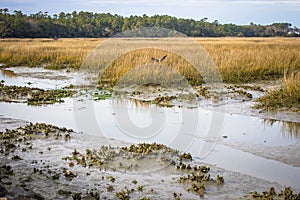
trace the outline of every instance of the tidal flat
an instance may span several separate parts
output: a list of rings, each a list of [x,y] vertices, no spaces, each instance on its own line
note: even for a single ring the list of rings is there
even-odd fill
[[[265,91],[279,86],[278,82],[261,82],[253,84],[242,84],[204,85],[187,90],[166,88],[151,84],[146,87],[116,88],[101,88],[84,79],[85,74],[63,70],[54,71],[38,68],[17,67],[1,70],[1,84],[48,90],[62,90],[75,91],[74,95],[62,98],[64,102],[57,102],[52,104],[28,105],[24,102],[0,102],[1,160],[1,196],[11,199],[18,198],[45,199],[174,199],[248,199],[263,198],[286,199],[299,198],[300,187],[299,120],[297,112],[282,112],[279,117],[269,112],[260,112],[253,107],[256,99],[263,95]]]

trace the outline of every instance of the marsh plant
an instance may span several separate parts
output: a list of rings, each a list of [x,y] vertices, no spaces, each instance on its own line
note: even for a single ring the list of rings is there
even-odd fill
[[[95,74],[99,74],[100,83],[111,85],[120,84],[120,80],[125,80],[121,84],[125,83],[130,85],[135,84],[144,84],[155,83],[169,85],[177,81],[180,77],[176,77],[176,73],[188,81],[190,85],[199,85],[204,82],[221,81],[220,76],[216,67],[205,50],[193,40],[189,38],[157,38],[153,39],[145,38],[112,38],[102,43],[87,56],[80,69],[82,69]],[[165,58],[161,61],[154,58],[161,58]]]
[[[85,153],[79,153],[76,149],[72,152],[72,156],[68,156],[62,159],[68,161],[74,161],[79,165],[85,168],[98,168],[101,170],[109,170],[116,171],[118,170],[126,172],[138,172],[139,168],[143,167],[143,162],[149,164],[149,160],[152,164],[156,162],[162,168],[168,168],[175,173],[180,173],[182,176],[177,177],[177,181],[187,187],[187,190],[203,197],[206,191],[206,187],[210,187],[212,185],[216,185],[220,186],[224,184],[224,180],[223,176],[217,175],[215,179],[209,174],[210,170],[210,167],[194,164],[192,156],[190,153],[181,153],[162,144],[152,143],[153,144],[145,143],[140,143],[138,144],[133,144],[129,146],[120,147],[102,146],[98,149],[86,149]],[[121,191],[116,193],[117,197],[121,199],[129,196],[131,192],[125,193]],[[143,192],[145,186],[141,185],[137,185],[136,191]],[[117,180],[112,176],[107,176],[106,179],[113,183]],[[110,192],[115,191],[111,184],[106,190]],[[134,185],[138,183],[138,181],[134,179],[132,182]]]
[[[193,40],[200,44],[208,53],[212,58],[221,74],[223,81],[227,83],[240,83],[251,82],[259,80],[273,80],[277,78],[283,78],[285,70],[299,70],[300,66],[300,57],[299,53],[300,43],[300,39],[296,38],[195,38]],[[72,68],[78,69],[88,54],[98,45],[104,42],[106,39],[78,39],[61,39],[57,40],[47,39],[1,39],[0,46],[0,62],[8,67],[21,65],[35,67],[40,66],[44,66],[51,69]],[[155,52],[151,49],[144,51],[143,56],[135,57],[135,53],[126,55],[127,63],[118,66],[128,70],[128,61],[135,63],[144,59],[143,64],[151,64],[151,57],[161,57],[165,52]],[[193,77],[195,76],[193,69],[183,66],[187,63],[179,56],[173,61],[171,60],[176,58],[168,56],[164,64],[168,65],[171,63],[178,63],[180,70],[184,71],[188,69],[185,73]],[[112,55],[116,49],[112,47],[105,52],[106,58]],[[155,39],[149,39],[140,42],[147,43],[155,42]],[[188,46],[177,45],[177,48],[184,48],[188,50]],[[119,74],[121,69],[117,69],[115,76]],[[117,62],[125,61],[125,56]],[[135,46],[139,48],[140,44],[138,41]]]
[[[53,104],[59,102],[59,103],[64,102],[63,98],[71,97],[71,96],[76,92],[72,90],[60,89],[50,90],[46,90],[38,88],[34,88],[23,86],[7,86],[1,83],[0,84],[0,101],[11,102],[25,102],[29,105],[33,105],[35,106],[45,104]]]
[[[195,40],[201,45],[202,45],[212,58],[216,64],[222,76],[223,81],[227,83],[243,83],[264,80],[274,80],[284,77],[286,71],[300,71],[300,57],[299,53],[300,43],[300,39],[296,38],[196,38]]]
[[[264,96],[259,98],[258,101],[259,103],[254,107],[258,108],[269,111],[269,110],[288,109],[294,111],[299,111],[300,109],[300,72],[294,72],[296,73],[292,73],[289,75],[285,75],[282,81],[282,83],[281,87],[273,90],[269,92]]]
[[[71,68],[78,69],[87,54],[100,43],[104,39],[61,39],[57,40],[49,39],[1,39],[0,44],[0,62],[4,64],[9,67],[19,66],[23,66],[36,67],[42,66],[49,69],[58,69]]]

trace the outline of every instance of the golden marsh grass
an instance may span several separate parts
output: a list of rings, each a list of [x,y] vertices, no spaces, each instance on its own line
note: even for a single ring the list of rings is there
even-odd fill
[[[271,80],[283,77],[285,71],[299,71],[300,67],[300,38],[195,38],[194,40],[200,44],[209,54],[217,66],[224,82],[233,83],[240,83],[251,82],[259,80]],[[38,66],[45,66],[52,69],[73,68],[78,69],[85,58],[95,47],[101,43],[105,39],[61,39],[57,40],[47,39],[0,39],[0,62],[6,64],[6,66],[15,66],[24,65],[33,67]],[[180,68],[181,72],[188,69],[184,75],[191,77],[195,76],[195,71],[186,66],[187,62],[181,63],[169,59],[168,63],[164,64],[178,63],[177,68]],[[122,70],[128,70],[129,60],[125,60],[128,62],[124,66],[120,65],[121,69],[116,71],[118,74]],[[149,56],[145,58],[145,54],[141,54],[139,59],[135,54],[135,60],[149,60]],[[152,55],[158,57],[162,54],[154,54]],[[114,51],[113,47],[111,50]]]
[[[61,39],[57,40],[49,39],[0,39],[0,62],[5,64],[7,66],[28,66],[32,67],[43,66],[50,69],[54,69],[73,68],[78,69],[80,66],[86,55],[102,41],[102,39],[80,39],[75,38],[71,39]]]
[[[204,47],[211,56],[218,67],[224,82],[235,83],[240,83],[251,82],[259,80],[272,80],[283,77],[285,71],[291,72],[300,70],[300,38],[204,38],[206,39],[198,38],[195,40]]]
[[[266,96],[260,99],[261,105],[267,109],[273,109],[277,107],[299,107],[300,81],[299,75],[300,67],[300,38],[193,38],[194,41],[202,46],[208,53],[211,57],[221,75],[222,80],[227,83],[240,83],[253,82],[263,80],[272,80],[283,79],[282,88],[273,91]],[[52,69],[74,68],[79,69],[86,58],[95,47],[107,40],[101,39],[61,39],[57,40],[47,39],[0,39],[0,62],[8,66],[18,66],[23,65],[32,67],[39,66],[43,66]],[[201,84],[202,80],[200,74],[193,68],[191,64],[178,54],[173,54],[162,49],[145,48],[138,51],[134,51],[121,55],[102,72],[102,78],[109,82],[114,83],[122,76],[130,71],[134,66],[138,66],[142,64],[151,64],[151,57],[158,58],[165,54],[169,55],[163,63],[165,65],[170,66],[185,77],[193,85]],[[179,52],[185,50],[193,55],[193,51],[188,46],[178,45]],[[107,51],[102,53],[108,57],[115,53],[116,48],[108,48]],[[211,73],[202,69],[201,73],[207,73],[206,76]],[[148,39],[147,42],[152,43],[155,39]],[[138,48],[139,43],[136,43],[136,48]]]
[[[163,81],[169,84],[174,82],[175,75],[176,73],[184,77],[192,85],[200,85],[203,81],[208,82],[216,81],[220,83],[221,79],[216,66],[205,50],[192,40],[188,38],[182,39],[165,39],[167,38],[159,39],[126,39],[115,38],[104,42],[97,48],[90,53],[82,65],[82,67],[89,71],[99,73],[103,82],[115,85],[121,77],[123,79],[126,74],[127,81],[134,84],[149,83],[148,81],[155,83]],[[161,63],[155,62],[152,59],[153,57],[158,59],[165,55],[168,57]]]

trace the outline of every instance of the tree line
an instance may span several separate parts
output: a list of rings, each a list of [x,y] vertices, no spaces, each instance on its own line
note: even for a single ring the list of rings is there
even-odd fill
[[[148,16],[144,14],[143,16],[133,16],[125,17],[115,14],[115,15],[108,13],[78,12],[67,13],[61,12],[58,14],[50,15],[46,12],[40,12],[28,15],[16,10],[11,12],[6,8],[0,10],[0,38],[61,38],[84,37],[110,37],[118,33],[145,27],[153,27],[171,29],[192,37],[236,37],[276,37],[274,36],[286,37],[291,36],[296,37],[300,36],[300,29],[289,23],[275,23],[268,25],[260,25],[251,22],[249,25],[221,24],[217,20],[209,22],[207,17],[200,20],[178,18],[166,15],[160,15]]]

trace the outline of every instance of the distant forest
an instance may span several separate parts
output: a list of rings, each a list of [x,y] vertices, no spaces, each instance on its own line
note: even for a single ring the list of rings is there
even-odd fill
[[[300,29],[289,23],[275,23],[268,25],[262,25],[251,23],[248,25],[220,24],[217,20],[209,23],[207,17],[200,20],[178,18],[166,15],[142,16],[136,16],[124,17],[117,14],[113,15],[109,13],[77,12],[67,13],[62,12],[58,14],[50,15],[46,12],[39,12],[35,14],[26,15],[20,11],[9,12],[8,8],[0,9],[0,38],[61,38],[84,37],[110,37],[118,33],[144,27],[150,27],[165,28],[177,31],[192,37],[252,37],[300,37]]]

